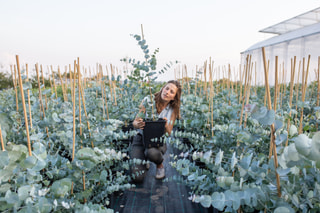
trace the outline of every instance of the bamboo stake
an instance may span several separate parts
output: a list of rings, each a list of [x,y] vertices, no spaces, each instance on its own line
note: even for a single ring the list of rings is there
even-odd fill
[[[30,122],[30,126],[31,130],[33,128],[32,119],[31,107],[30,98],[30,91],[29,89],[27,90],[28,104],[29,116]],[[26,73],[27,77],[26,81],[28,82],[29,81],[28,68],[28,64],[26,64]]]
[[[65,91],[66,101],[68,101],[68,83],[69,85],[68,80],[68,76],[67,78],[68,72],[68,66],[65,66],[65,70],[63,78],[64,78],[65,84],[65,89],[64,87]],[[70,80],[70,75],[69,77],[69,82]]]
[[[291,61],[291,71],[290,86],[290,90],[289,105],[290,109],[289,116],[290,117],[291,117],[292,99],[293,97],[293,88],[294,82],[295,70],[296,60],[296,56],[294,56],[293,65],[292,62],[292,58]],[[289,118],[287,122],[287,131],[289,134],[290,124],[290,120],[291,119]],[[288,146],[288,137],[285,145],[286,146]]]
[[[249,71],[248,70],[249,74],[247,77],[248,78],[247,82],[246,97],[246,105],[249,104],[250,93],[252,76],[252,69],[253,65],[251,63],[251,54],[249,57],[249,69],[248,67]],[[247,111],[245,111],[245,117],[244,124],[244,128],[246,128],[247,116]]]
[[[228,80],[227,84],[229,85],[227,85],[229,100],[228,105],[231,106],[231,93],[230,89],[231,85],[230,86],[231,82],[231,68],[229,63],[228,66]]]
[[[257,95],[257,65],[255,61],[255,92],[254,93],[256,97]]]
[[[21,76],[19,60],[19,56],[17,55],[16,54],[16,59],[17,67],[19,78],[19,84],[21,96],[22,103],[24,115],[25,123],[27,138],[27,142],[29,154],[29,156],[32,156],[30,140],[29,133],[29,128],[28,121],[27,112],[25,104],[25,100],[24,96],[23,85]]]
[[[2,151],[5,151],[4,143],[2,134],[1,125],[0,126],[0,137],[1,143]]]
[[[81,75],[80,67],[79,62],[80,64],[79,60],[79,56],[77,59],[78,63],[77,64],[78,82],[78,97],[79,101],[78,99],[79,103],[78,102],[79,106],[79,121],[80,135],[82,135],[82,127],[81,112],[81,79],[80,81]]]
[[[243,85],[242,87],[243,81],[243,77],[245,73],[245,67],[244,68],[242,73],[241,70],[241,66],[239,66],[240,70],[239,69],[240,77],[240,89],[239,94],[240,92],[239,101],[239,105],[241,103],[242,97],[242,89]],[[243,65],[245,66],[247,65]],[[246,59],[247,61],[247,58]]]
[[[48,68],[47,66],[49,79],[51,91],[51,95],[53,95],[54,91],[52,82],[50,74],[49,67]],[[51,67],[52,67],[52,66],[51,65]]]
[[[16,74],[16,67],[14,64],[14,72],[13,74],[12,65],[10,65],[12,76],[13,84],[15,92],[16,98],[16,109],[17,113],[19,109],[18,100],[18,93],[17,89],[16,76],[15,78]]]
[[[245,100],[247,93],[247,85],[248,71],[249,67],[248,69],[249,63],[249,55],[247,55],[246,60],[246,66],[244,72],[245,70],[245,82],[244,86],[245,86],[243,94],[244,94],[242,99],[241,101],[242,103],[242,107],[240,113],[240,121],[239,126],[241,127],[243,119],[243,113]]]
[[[311,79],[312,86],[311,84],[311,90],[309,91],[308,89],[310,96],[309,94],[309,98],[313,98],[314,94],[313,94],[315,91],[316,81],[314,81],[314,84]],[[317,69],[314,69],[315,78],[317,79]],[[310,79],[310,74],[309,77]]]
[[[205,61],[204,68],[204,91],[206,94],[206,100],[208,101],[207,86],[207,79],[206,75],[207,69],[207,61]]]
[[[188,91],[188,95],[190,95],[190,87],[188,77],[187,71],[187,67],[185,64],[184,66],[186,77],[187,87]]]
[[[298,75],[297,79],[296,88],[296,112],[297,110],[298,104],[297,106],[299,95],[299,87],[300,75],[301,65],[301,61],[299,61]],[[297,117],[297,113],[295,117],[296,119]]]
[[[90,124],[89,122],[87,113],[86,108],[84,94],[84,90],[81,86],[81,95],[82,103],[85,115],[87,122],[89,133],[89,138],[91,138]],[[93,149],[94,147],[93,141],[92,140],[91,143]]]
[[[111,81],[112,83],[113,92],[114,96],[114,105],[117,106],[118,105],[117,102],[117,96],[116,89],[116,85],[114,81]],[[112,64],[110,64],[111,68],[112,76],[114,76],[114,70]],[[151,89],[150,87],[150,91],[151,93]]]
[[[273,106],[275,113],[276,111],[277,102],[278,88],[278,56],[275,56],[275,79],[274,94],[274,108]]]
[[[104,108],[105,96],[107,96],[103,94],[105,93],[104,82],[102,81],[100,81],[101,91],[102,98],[102,102],[103,116],[102,114],[104,121],[105,119],[105,106]],[[102,68],[102,67],[100,64],[99,69],[100,67],[100,74],[102,71],[101,72]]]
[[[309,68],[310,59],[310,55],[309,54],[308,59],[306,73],[304,71],[304,65],[303,68],[302,85],[302,102],[306,101],[305,100],[305,96],[307,85],[308,76]],[[303,130],[303,123],[302,125],[303,119],[303,113],[304,107],[302,107],[301,110],[300,119],[299,130],[299,134],[301,134]]]
[[[62,80],[60,69],[58,65],[58,72],[59,78],[61,82],[61,87],[63,95],[64,102],[68,101],[66,99],[66,98],[64,86],[63,79]]]
[[[320,92],[320,55],[318,58],[318,71],[317,69],[318,73],[317,75],[318,79],[318,83],[317,96],[317,100],[316,105],[319,106],[319,102]]]
[[[45,89],[45,84],[44,76],[43,72],[44,74],[42,67],[42,65],[40,65],[40,70],[42,77],[43,88]],[[44,94],[45,98],[45,102],[46,110],[48,110],[47,98],[46,94]]]
[[[53,81],[53,85],[55,93],[56,100],[58,97],[57,96],[57,92],[56,88],[55,79],[53,68],[51,65],[52,77]]]
[[[286,69],[284,69],[284,63],[283,61],[283,65],[282,67],[283,71],[282,75],[283,73],[282,84],[282,89],[283,87],[282,92],[280,98],[280,108],[282,108],[282,101],[286,93],[286,78],[287,72],[286,74]]]
[[[210,105],[209,108],[211,112],[211,136],[214,137],[214,133],[213,126],[214,125],[213,120],[213,98],[214,94],[213,81],[213,64],[211,60],[211,56],[210,58],[209,70],[210,78],[210,103],[209,101]]]
[[[267,91],[265,87],[265,91],[264,102],[264,106],[266,106],[267,98]],[[270,62],[268,59],[267,72],[269,72],[269,66]]]
[[[318,63],[317,78],[318,84],[317,93],[317,97],[316,106],[319,106],[320,88],[320,55],[318,58]],[[316,125],[316,129],[318,130],[318,122]]]
[[[269,110],[271,110],[272,109],[270,91],[269,87],[268,70],[266,60],[265,52],[265,48],[263,47],[262,46],[263,61],[264,65],[265,77],[265,84],[267,91],[268,109]],[[271,141],[270,141],[273,145],[274,164],[276,169],[278,168],[278,164],[276,147],[275,140],[274,131],[275,133],[274,124],[272,124],[271,127]],[[280,180],[279,175],[276,170],[275,170],[276,178],[277,185],[278,197],[281,197]],[[270,160],[270,157],[269,158]]]
[[[234,72],[232,73],[231,69],[230,71],[231,73],[230,74],[231,80],[230,78],[231,82],[231,94],[235,93],[234,92],[234,81],[232,80],[232,76]],[[232,69],[235,70],[235,68]],[[234,77],[235,79],[235,76]]]
[[[74,60],[74,73],[73,78],[74,76],[73,83],[73,92],[72,96],[73,108],[73,140],[72,157],[72,161],[74,160],[75,150],[76,130],[75,112],[75,103],[76,105],[75,100],[75,70],[77,69],[76,60]]]
[[[42,101],[41,85],[39,75],[39,71],[38,64],[35,65],[37,76],[38,85],[39,93],[40,109],[40,113],[42,110],[43,114],[43,117],[45,117],[45,113],[44,108]],[[40,119],[41,117],[41,112],[40,114]]]
[[[69,74],[70,84],[71,98],[72,104],[73,102],[74,91],[73,88],[74,90],[73,86],[74,76],[73,78],[74,75],[72,73],[71,64],[69,64]]]
[[[278,56],[275,56],[275,78],[274,95],[274,110],[276,114],[276,112],[277,100],[279,88],[278,87],[278,76],[279,78],[278,73]],[[272,155],[273,147],[274,144],[272,143],[270,143],[269,152],[269,159],[270,159]],[[280,88],[281,90],[281,85]]]
[[[78,93],[79,97],[78,95],[79,103],[79,120],[80,132],[80,136],[82,136],[81,115],[81,88],[82,90],[81,83],[81,74],[80,67],[79,56],[77,59],[77,65],[78,81]],[[82,172],[83,187],[83,191],[85,191],[85,174],[83,170]],[[86,203],[86,198],[84,198],[84,203]]]

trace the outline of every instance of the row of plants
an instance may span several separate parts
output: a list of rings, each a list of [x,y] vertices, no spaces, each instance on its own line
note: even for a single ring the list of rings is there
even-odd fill
[[[15,82],[16,87],[0,91],[0,124],[3,141],[2,151],[0,155],[0,211],[5,212],[51,212],[55,211],[64,212],[114,212],[110,207],[110,202],[113,194],[136,186],[130,180],[136,175],[129,172],[131,164],[144,164],[148,162],[129,158],[128,151],[130,140],[136,133],[130,124],[136,115],[140,103],[143,98],[160,89],[163,84],[155,82],[156,52],[149,54],[149,50],[141,36],[133,35],[144,53],[144,63],[134,59],[127,59],[135,69],[132,73],[127,75],[128,79],[121,79],[121,76],[105,76],[101,73],[97,73],[96,79],[86,79],[86,87],[82,88],[84,85],[79,73],[79,63],[75,63],[74,70],[70,71],[71,79],[56,87],[41,84],[45,81],[29,82],[25,70],[19,71],[19,79],[24,80],[23,87]],[[169,63],[163,70],[170,68]],[[26,97],[24,102],[22,96]]]
[[[181,154],[173,157],[171,164],[183,176],[174,178],[188,185],[192,189],[190,200],[201,203],[205,207],[214,207],[220,211],[235,212],[240,210],[244,212],[315,212],[319,211],[319,186],[318,182],[320,177],[318,152],[319,134],[319,114],[320,108],[316,104],[315,92],[305,103],[300,100],[296,101],[297,108],[289,108],[289,89],[282,99],[283,108],[275,110],[268,110],[264,105],[263,99],[265,91],[258,88],[251,88],[257,91],[257,95],[250,97],[250,103],[245,106],[243,113],[243,117],[247,114],[246,126],[240,125],[241,105],[238,101],[239,96],[228,95],[230,91],[226,90],[215,95],[212,101],[205,96],[187,95],[183,96],[182,112],[184,120],[178,122],[178,130],[174,134],[175,139],[170,140],[171,144],[180,149]],[[270,146],[271,130],[270,125],[274,125],[274,132],[278,165],[274,164],[274,155],[270,156]],[[303,134],[299,134],[298,129],[302,109],[303,107]],[[313,83],[308,87],[308,93],[312,95]],[[288,129],[288,120],[292,121]],[[277,184],[277,174],[280,178]],[[280,185],[280,195],[277,186]],[[270,89],[274,94],[274,88]],[[214,135],[210,134],[213,129]],[[180,136],[184,140],[179,140]]]
[[[143,61],[129,58],[122,60],[133,67],[133,72],[128,71],[128,79],[121,79],[121,76],[109,76],[97,75],[97,79],[88,81],[84,89],[75,68],[73,78],[69,84],[59,86],[57,91],[51,86],[23,84],[23,94],[26,99],[23,104],[21,91],[9,89],[0,92],[0,120],[3,145],[0,155],[0,210],[4,212],[50,212],[54,211],[67,212],[114,212],[110,207],[110,196],[114,193],[135,187],[131,182],[132,175],[129,171],[132,164],[148,163],[129,158],[128,151],[130,140],[136,133],[130,124],[136,115],[140,102],[146,97],[152,98],[152,94],[160,89],[163,84],[156,81],[156,49],[151,55],[143,36],[133,35],[143,53]],[[320,139],[319,126],[320,109],[317,103],[314,82],[308,86],[306,101],[294,98],[291,106],[289,88],[282,90],[282,96],[276,104],[276,110],[268,109],[265,101],[266,87],[252,87],[251,96],[246,96],[246,85],[236,81],[231,89],[230,83],[208,81],[210,85],[198,78],[179,79],[183,87],[181,114],[182,119],[176,122],[174,131],[170,137],[166,136],[169,143],[180,150],[180,154],[172,157],[170,164],[180,173],[180,177],[168,177],[186,184],[190,187],[190,202],[199,202],[206,208],[213,207],[220,211],[231,212],[241,211],[246,212],[316,212],[320,210],[319,193]],[[293,97],[301,97],[303,94],[296,83]],[[275,135],[275,149],[270,148],[270,140]],[[146,104],[151,116],[155,108]],[[168,63],[160,72],[169,69],[172,63]],[[271,88],[271,94],[277,94],[276,88]],[[25,118],[25,108],[30,109]],[[27,79],[23,71],[22,78]],[[298,131],[302,124],[302,133]],[[30,131],[25,130],[28,124]]]

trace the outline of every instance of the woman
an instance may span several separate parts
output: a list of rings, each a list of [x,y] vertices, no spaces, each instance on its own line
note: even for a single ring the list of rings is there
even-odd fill
[[[160,91],[154,94],[154,99],[158,116],[160,118],[162,118],[167,121],[165,125],[165,131],[170,135],[175,121],[175,120],[180,117],[180,108],[181,86],[179,82],[174,80],[170,80],[164,85]],[[165,176],[165,170],[163,164],[163,156],[165,153],[167,148],[165,143],[163,147],[155,148],[156,147],[149,148],[145,148],[142,139],[143,130],[145,123],[142,118],[137,116],[133,122],[134,128],[138,129],[139,133],[135,136],[131,145],[130,152],[130,158],[133,159],[135,158],[143,160],[147,159],[156,164],[156,179],[163,179]],[[132,166],[131,171],[135,182],[142,182],[144,178],[147,169],[145,164],[137,164]],[[145,107],[141,103],[139,112],[146,113]]]

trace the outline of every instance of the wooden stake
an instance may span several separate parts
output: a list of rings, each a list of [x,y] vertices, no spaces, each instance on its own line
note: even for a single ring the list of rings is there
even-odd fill
[[[205,61],[204,68],[204,91],[206,94],[205,93],[206,97],[207,102],[208,100],[207,85],[207,80],[206,76],[207,68],[207,61]]]
[[[44,107],[42,101],[41,85],[39,77],[39,71],[38,64],[35,65],[37,76],[38,85],[39,93],[40,109],[40,119],[41,117],[41,110],[43,113],[43,117],[45,117],[45,112]]]
[[[29,128],[28,121],[27,112],[25,104],[25,100],[24,96],[23,85],[21,76],[19,60],[19,56],[17,55],[16,54],[16,59],[17,67],[19,78],[19,84],[21,96],[22,103],[24,115],[25,123],[27,138],[27,142],[29,154],[29,156],[32,156],[30,140],[29,133]]]
[[[320,55],[318,58],[318,71],[317,69],[318,75],[317,73],[318,81],[317,79],[318,83],[317,96],[317,100],[316,105],[319,106],[319,101],[320,97],[319,99],[320,95]]]
[[[49,67],[46,68],[48,69],[48,76],[49,76],[50,88],[51,88],[51,95],[53,95],[54,92],[54,89],[53,89],[53,84],[52,84],[52,81],[50,76],[50,70],[49,70]],[[52,67],[52,66],[51,66]],[[52,69],[52,68],[51,68]]]
[[[55,79],[53,68],[51,65],[52,76],[53,81],[53,85],[56,99],[59,98],[57,96],[57,92],[56,88]]]
[[[16,109],[17,113],[19,111],[18,98],[18,93],[17,89],[16,76],[15,78],[16,74],[16,67],[14,64],[14,72],[13,74],[12,66],[12,64],[10,67],[11,69],[13,84],[16,96]]]
[[[299,95],[299,87],[300,75],[301,65],[301,61],[299,61],[298,75],[297,79],[296,88],[296,112],[297,110],[298,104],[297,106]],[[296,119],[297,117],[297,113],[295,117]]]
[[[62,80],[60,69],[58,65],[58,73],[61,84],[61,88],[62,90],[64,102],[68,101],[66,100],[66,96],[64,87],[63,78]]]
[[[278,56],[275,56],[275,77],[274,94],[274,110],[276,114],[277,99],[278,93],[279,90],[278,89]],[[270,143],[269,152],[269,159],[271,158],[273,150],[273,143]]]
[[[303,67],[302,84],[302,102],[306,101],[305,100],[305,96],[307,85],[308,76],[310,60],[310,56],[309,54],[308,59],[306,72],[305,74],[304,65],[304,57],[303,60]],[[302,134],[303,128],[303,112],[304,108],[303,107],[301,108],[300,119],[299,130],[299,134]]]
[[[80,81],[81,75],[80,67],[79,62],[80,64],[79,60],[79,56],[77,59],[78,63],[77,64],[78,82],[78,97],[79,101],[78,99],[79,104],[78,102],[79,106],[79,125],[80,131],[79,129],[80,135],[81,137],[82,133],[82,127],[81,112],[81,79]]]
[[[249,73],[247,77],[248,78],[247,80],[246,93],[245,98],[246,96],[246,105],[249,104],[250,93],[252,76],[252,69],[253,65],[251,63],[251,54],[249,57],[249,66],[248,71]],[[245,111],[245,117],[244,124],[244,128],[246,128],[247,115],[247,111]]]
[[[42,77],[43,88],[45,89],[46,88],[45,85],[44,75],[43,72],[44,74],[42,67],[42,65],[40,65],[40,69]],[[46,94],[44,94],[45,98],[45,102],[46,110],[48,110],[47,98]]]
[[[1,125],[0,126],[0,137],[1,143],[2,151],[5,151],[4,143],[2,134]]]
[[[273,106],[275,113],[276,111],[277,102],[278,86],[278,56],[275,56],[275,78],[274,93],[274,108]]]
[[[242,105],[242,107],[240,113],[240,119],[239,126],[241,127],[243,119],[243,114],[245,99],[247,92],[247,79],[248,73],[249,59],[249,55],[247,55],[246,60],[246,66],[244,72],[245,70],[245,82],[244,86],[245,86],[243,94],[244,94],[242,100],[241,99]],[[241,89],[240,92],[242,92]]]
[[[289,106],[290,108],[289,117],[292,117],[291,116],[292,103],[293,91],[294,79],[295,73],[296,57],[297,56],[294,56],[294,60],[292,65],[292,58],[291,61],[291,72],[290,85],[290,89]],[[287,131],[289,135],[290,123],[290,119],[291,118],[289,118],[287,122]],[[285,145],[286,146],[288,146],[288,137]]]
[[[273,145],[273,150],[274,160],[276,179],[277,185],[278,197],[281,197],[280,178],[279,175],[276,170],[278,167],[277,153],[276,148],[274,132],[275,133],[274,123],[271,126],[271,139],[270,143],[274,144]],[[272,110],[271,100],[269,84],[268,73],[267,63],[266,62],[265,49],[266,48],[262,47],[263,60],[264,64],[265,78],[265,83],[267,91],[268,109],[268,110]]]
[[[32,119],[31,107],[30,98],[30,91],[29,89],[27,90],[28,104],[29,116],[30,122],[30,126],[31,130],[33,128]],[[26,64],[26,73],[27,77],[26,81],[28,82],[29,81],[28,68],[28,64]]]
[[[318,63],[317,78],[318,87],[317,90],[317,97],[316,106],[319,106],[320,88],[320,55],[318,58]],[[318,130],[318,122],[316,125],[316,129]]]
[[[74,71],[73,88],[73,92],[72,96],[73,104],[73,138],[72,155],[72,161],[74,160],[75,150],[76,131],[75,110],[75,79],[76,81],[75,76],[75,71],[77,68],[76,59],[74,62]]]

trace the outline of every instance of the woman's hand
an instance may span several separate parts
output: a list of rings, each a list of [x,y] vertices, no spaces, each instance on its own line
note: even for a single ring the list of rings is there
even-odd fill
[[[133,122],[133,124],[134,128],[139,129],[144,129],[145,123],[142,118],[136,118]]]

